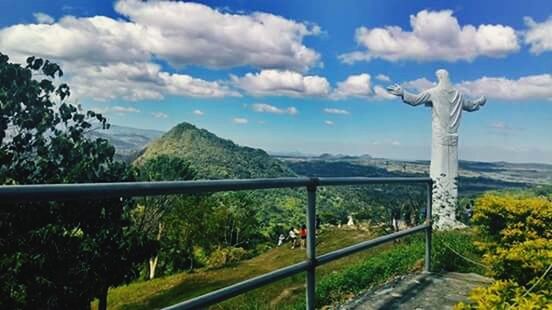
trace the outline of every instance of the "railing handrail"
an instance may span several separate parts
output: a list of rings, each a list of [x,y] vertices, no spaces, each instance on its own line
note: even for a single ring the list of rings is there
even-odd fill
[[[303,261],[214,291],[171,306],[165,309],[194,309],[214,304],[259,287],[293,275],[303,271],[307,271],[306,291],[307,299],[306,306],[308,310],[314,309],[315,279],[315,267],[372,247],[409,235],[422,231],[426,231],[425,248],[425,271],[429,273],[431,262],[431,236],[432,230],[431,217],[432,179],[427,177],[293,177],[281,178],[207,180],[181,181],[139,182],[95,183],[27,185],[6,185],[0,186],[0,201],[53,201],[124,197],[182,194],[208,193],[230,191],[306,187],[308,195],[307,214],[307,259]],[[315,253],[315,243],[316,191],[319,186],[367,185],[369,184],[426,184],[427,197],[426,220],[424,224],[333,251],[317,257]]]

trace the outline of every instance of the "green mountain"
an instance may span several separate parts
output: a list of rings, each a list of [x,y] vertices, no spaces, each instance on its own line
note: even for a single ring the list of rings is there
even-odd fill
[[[139,166],[146,160],[161,155],[172,155],[188,161],[198,174],[198,178],[207,179],[276,177],[291,176],[296,175],[284,163],[272,157],[263,150],[240,146],[229,140],[223,139],[204,129],[200,129],[191,124],[184,122],[173,128],[158,139],[153,141],[135,161],[134,163]]]

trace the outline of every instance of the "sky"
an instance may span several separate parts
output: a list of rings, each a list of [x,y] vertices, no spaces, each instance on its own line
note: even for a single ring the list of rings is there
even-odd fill
[[[362,154],[397,159],[429,159],[431,136],[431,110],[426,107],[410,107],[386,92],[385,87],[396,83],[415,93],[433,86],[436,69],[446,68],[457,88],[469,97],[487,96],[488,102],[479,112],[464,113],[460,129],[459,159],[489,161],[552,162],[552,2],[548,1],[287,1],[215,1],[193,2],[121,0],[117,1],[0,0],[0,52],[8,55],[13,62],[23,62],[30,54],[60,63],[65,73],[63,79],[71,88],[70,102],[105,114],[112,124],[165,131],[184,120],[242,145],[262,148],[270,152],[282,152]]]

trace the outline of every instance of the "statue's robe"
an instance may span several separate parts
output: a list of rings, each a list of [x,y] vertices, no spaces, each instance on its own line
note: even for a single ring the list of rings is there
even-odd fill
[[[455,210],[457,205],[458,149],[458,132],[462,111],[477,111],[486,99],[468,100],[462,94],[447,83],[440,84],[417,95],[406,92],[401,96],[404,102],[413,106],[424,105],[432,108],[432,144],[431,153],[430,176],[434,180],[433,201],[433,214],[437,216],[436,228],[454,228],[458,223],[455,219]]]

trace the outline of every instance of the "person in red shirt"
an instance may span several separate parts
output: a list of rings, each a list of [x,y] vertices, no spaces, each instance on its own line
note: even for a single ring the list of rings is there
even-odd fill
[[[303,224],[300,230],[301,246],[301,248],[306,248],[306,246],[307,230],[306,225]]]

